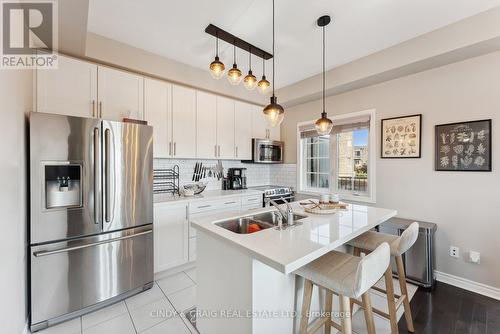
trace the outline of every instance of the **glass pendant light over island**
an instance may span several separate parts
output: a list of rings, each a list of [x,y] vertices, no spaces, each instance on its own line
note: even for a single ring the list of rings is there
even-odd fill
[[[263,63],[263,69],[262,74],[263,72],[262,78],[258,83],[258,91],[262,94],[267,94],[268,91],[270,86],[270,82],[266,79],[265,72],[265,60],[264,58],[262,59]]]
[[[215,59],[210,65],[210,72],[213,78],[218,80],[219,79],[224,75],[225,71],[225,67],[223,63],[219,60],[218,51],[218,44],[219,40],[217,35],[216,38],[216,54]]]
[[[236,47],[233,43],[233,66],[228,72],[228,78],[229,82],[233,85],[237,85],[241,82],[242,78],[242,74],[241,70],[238,69],[236,62]]]
[[[323,85],[322,94],[323,110],[321,114],[321,118],[315,122],[315,126],[316,130],[319,135],[329,135],[333,127],[333,123],[327,116],[325,105],[325,82],[326,84],[325,75],[325,27],[331,22],[330,16],[326,15],[320,17],[317,21],[318,26],[322,27],[323,31],[323,73]]]
[[[279,126],[282,122],[284,118],[284,108],[279,104],[275,95],[274,87],[275,87],[275,41],[275,0],[273,0],[272,7],[273,23],[272,21],[273,29],[272,27],[273,32],[272,45],[273,58],[272,64],[273,62],[272,95],[270,99],[270,104],[266,106],[263,110],[267,123],[272,127]]]
[[[257,78],[253,75],[251,67],[251,50],[249,50],[249,69],[248,73],[243,80],[243,83],[246,89],[249,90],[253,90],[256,88],[257,84]]]

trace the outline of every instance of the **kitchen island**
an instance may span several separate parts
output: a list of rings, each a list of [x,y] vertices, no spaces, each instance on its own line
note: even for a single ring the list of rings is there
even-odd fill
[[[295,312],[300,306],[299,296],[301,287],[293,272],[332,250],[340,247],[352,239],[395,216],[397,212],[393,210],[349,204],[347,208],[332,215],[314,215],[305,213],[299,202],[291,203],[294,213],[306,216],[298,221],[297,225],[281,230],[274,228],[268,228],[249,234],[238,234],[217,225],[220,222],[238,218],[243,216],[235,212],[228,212],[199,218],[191,222],[198,235],[197,243],[198,253],[197,266],[198,284],[197,303],[198,309],[197,328],[202,334],[220,333],[294,333],[295,325]],[[253,215],[274,210],[268,208],[254,211]]]

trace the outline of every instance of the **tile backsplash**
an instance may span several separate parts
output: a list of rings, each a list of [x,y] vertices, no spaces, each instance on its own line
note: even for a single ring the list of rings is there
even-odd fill
[[[296,164],[278,164],[270,166],[270,176],[271,184],[277,185],[290,186],[296,189],[297,178],[296,175]]]
[[[228,168],[241,167],[246,168],[247,176],[247,187],[273,184],[278,185],[291,186],[296,187],[296,164],[278,164],[274,165],[256,164],[244,164],[239,161],[229,160],[221,160],[225,174]],[[180,173],[179,182],[181,186],[186,183],[192,182],[193,171],[196,163],[201,162],[206,167],[216,166],[217,160],[203,160],[187,159],[183,160],[173,159],[154,159],[153,164],[153,169],[170,168],[175,165],[179,166]],[[207,190],[214,190],[221,189],[221,181],[216,178],[210,178],[210,182],[207,186]]]

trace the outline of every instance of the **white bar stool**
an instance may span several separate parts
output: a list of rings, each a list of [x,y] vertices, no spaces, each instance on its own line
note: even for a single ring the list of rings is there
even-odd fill
[[[402,259],[402,255],[411,248],[418,238],[419,226],[418,222],[413,222],[400,236],[392,235],[373,231],[369,231],[350,241],[348,244],[354,247],[354,255],[359,256],[361,252],[367,253],[375,250],[381,243],[388,243],[390,246],[390,253],[395,259],[397,267],[401,296],[397,295],[393,293],[392,270],[390,266],[385,276],[386,290],[375,287],[373,289],[387,294],[389,314],[377,309],[373,308],[374,312],[390,320],[391,324],[391,331],[393,334],[398,333],[397,317],[396,313],[400,306],[404,305],[404,314],[409,332],[414,332],[414,328],[409,299],[406,281],[406,277]],[[359,300],[353,302],[360,304]]]
[[[339,252],[333,251],[308,264],[295,272],[305,278],[302,309],[300,324],[300,334],[314,333],[324,325],[324,333],[330,333],[332,326],[346,334],[352,334],[350,299],[362,297],[363,306],[368,333],[375,334],[375,328],[369,292],[370,288],[383,276],[389,266],[390,260],[390,248],[387,243],[383,243],[368,255],[362,258]],[[325,315],[319,318],[309,326],[309,316],[313,285],[326,289]],[[339,295],[340,303],[340,311],[345,315],[341,320],[341,326],[331,319],[333,294]]]

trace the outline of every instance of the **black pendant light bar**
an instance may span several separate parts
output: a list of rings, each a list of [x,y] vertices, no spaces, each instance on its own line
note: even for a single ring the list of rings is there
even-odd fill
[[[228,43],[246,51],[250,52],[254,55],[267,60],[273,58],[273,55],[249,43],[226,31],[212,24],[210,24],[205,28],[205,32],[211,35]]]
[[[317,21],[317,25],[322,28],[322,45],[323,49],[322,54],[322,89],[322,94],[323,106],[322,115],[324,114],[326,117],[325,98],[326,81],[325,74],[326,69],[325,60],[325,51],[326,47],[325,42],[325,28],[331,21],[331,20],[330,16],[326,15],[320,17]]]

